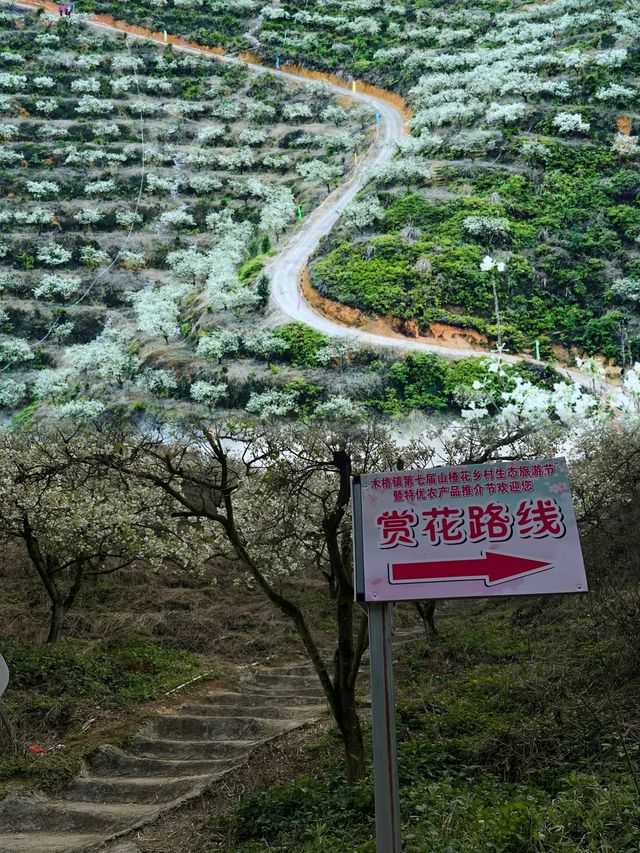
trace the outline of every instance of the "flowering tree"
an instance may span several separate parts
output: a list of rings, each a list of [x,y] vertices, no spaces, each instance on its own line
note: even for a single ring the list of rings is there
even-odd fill
[[[33,292],[36,299],[57,300],[67,300],[79,293],[82,286],[82,282],[80,278],[76,276],[63,276],[53,273],[43,275]]]
[[[173,500],[176,515],[200,520],[206,538],[214,537],[219,547],[229,552],[269,601],[291,620],[313,664],[342,735],[348,779],[359,779],[365,768],[363,740],[356,699],[356,683],[367,641],[367,617],[354,602],[351,561],[350,482],[352,473],[388,469],[396,463],[397,451],[384,431],[373,425],[351,426],[343,422],[325,423],[317,429],[294,426],[272,430],[214,427],[193,431],[180,442],[171,445],[154,436],[120,438],[110,444],[118,447],[111,462],[123,475],[149,482]],[[327,664],[310,627],[309,616],[299,598],[300,577],[311,577],[314,573],[324,580],[335,610],[336,630],[332,664]]]
[[[246,405],[246,409],[250,414],[254,414],[264,421],[268,421],[276,417],[284,417],[292,413],[296,410],[298,396],[296,392],[291,390],[271,389],[261,393],[252,393]]]
[[[106,179],[104,180],[100,180],[89,182],[84,186],[84,192],[86,195],[104,198],[115,192],[116,188],[116,183],[111,179]]]
[[[199,380],[192,384],[190,390],[190,395],[192,399],[207,406],[211,409],[215,408],[218,402],[227,392],[227,386],[223,383],[213,383],[202,380]]]
[[[100,210],[93,208],[83,208],[75,212],[73,219],[79,224],[85,227],[90,227],[97,224],[102,220],[104,215]]]
[[[69,390],[69,384],[72,380],[74,374],[73,370],[67,368],[58,370],[46,369],[39,372],[33,384],[33,393],[36,398],[42,400],[49,400],[54,403],[56,398]]]
[[[342,174],[342,169],[336,165],[316,159],[308,162],[300,164],[297,168],[298,173],[307,181],[322,183],[329,194],[333,186],[340,178]]]
[[[66,349],[65,357],[74,370],[85,373],[93,370],[100,378],[109,381],[115,381],[121,386],[127,378],[131,378],[138,370],[139,362],[136,356],[129,351],[127,336],[114,328],[106,328],[98,337],[89,343],[75,345]]]
[[[27,340],[20,338],[11,338],[9,339],[0,341],[0,364],[7,366],[28,362],[33,360],[36,357]]]
[[[582,116],[578,113],[571,113],[561,112],[554,118],[553,123],[561,133],[587,133],[590,129],[590,123],[583,120]]]
[[[493,241],[503,239],[508,235],[511,229],[510,223],[508,219],[501,217],[473,216],[468,216],[463,219],[462,224],[463,229],[471,236],[481,239],[486,245],[490,245]]]
[[[0,382],[0,407],[10,409],[15,409],[23,402],[26,396],[27,390],[25,383],[16,381],[12,379],[2,379]]]
[[[167,344],[171,338],[177,338],[180,334],[179,319],[180,311],[179,304],[181,300],[190,290],[189,286],[177,284],[167,284],[153,289],[147,289],[130,294],[129,298],[136,312],[138,328],[147,334],[154,336],[161,335]]]
[[[92,245],[88,244],[83,247],[80,254],[80,261],[86,266],[95,269],[108,263],[112,260],[107,252]]]
[[[278,187],[272,189],[267,196],[266,201],[261,211],[259,225],[261,230],[274,232],[277,238],[282,233],[288,224],[292,222],[295,216],[295,203],[292,191],[287,187]]]
[[[52,224],[55,216],[54,211],[50,209],[42,207],[36,207],[31,209],[21,210],[17,210],[14,215],[15,220],[17,223],[36,226],[39,235],[42,231],[44,226]]]
[[[174,230],[178,231],[184,229],[195,228],[196,223],[192,215],[187,211],[185,205],[180,208],[166,211],[161,214],[155,222],[154,229],[159,233]]]
[[[140,561],[158,565],[169,559],[179,566],[197,565],[198,548],[189,528],[172,516],[172,500],[138,480],[124,481],[103,468],[80,460],[88,455],[90,441],[77,432],[68,438],[59,432],[27,435],[3,434],[0,439],[0,540],[22,542],[31,564],[49,598],[51,610],[48,642],[56,642],[60,637],[65,616],[73,606],[88,579],[115,572]]]
[[[362,199],[352,202],[345,210],[343,217],[345,222],[359,230],[364,230],[370,226],[375,222],[384,219],[384,209],[377,195],[369,195]]]
[[[152,394],[159,397],[166,397],[173,390],[177,387],[177,380],[173,372],[163,369],[148,369],[140,374],[136,379],[136,384],[140,387]]]
[[[81,115],[107,115],[114,112],[115,108],[113,102],[107,100],[97,98],[91,95],[83,95],[80,99],[77,106],[75,108],[75,112]]]
[[[26,186],[27,192],[35,198],[41,198],[59,195],[60,189],[60,185],[54,181],[45,180],[41,181],[27,181]]]
[[[216,361],[220,361],[225,355],[232,355],[238,352],[239,346],[239,338],[237,333],[224,330],[204,335],[198,340],[197,354],[202,357]]]

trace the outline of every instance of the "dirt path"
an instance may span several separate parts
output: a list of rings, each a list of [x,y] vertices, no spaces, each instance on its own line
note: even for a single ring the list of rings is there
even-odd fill
[[[237,57],[227,55],[223,48],[204,46],[174,35],[155,32],[101,15],[87,15],[82,18],[96,29],[111,32],[125,32],[132,37],[161,44],[171,44],[180,51],[211,56],[222,62],[244,65],[259,74],[273,74],[300,83],[322,82],[338,94],[368,105],[379,115],[374,143],[360,161],[349,178],[326,199],[287,239],[279,252],[265,268],[271,279],[271,307],[273,314],[300,321],[330,336],[348,339],[362,344],[405,352],[432,352],[449,359],[477,356],[488,350],[447,345],[430,338],[409,338],[393,331],[380,322],[375,332],[342,324],[313,307],[305,298],[301,285],[308,263],[322,240],[334,227],[344,210],[367,183],[367,173],[371,167],[388,163],[395,155],[396,142],[407,132],[410,113],[405,101],[397,94],[356,81],[351,83],[334,75],[291,66],[278,70],[260,64],[259,58],[249,54],[242,54]],[[0,0],[2,4],[35,8],[41,7],[57,16],[57,5],[49,0],[24,0],[14,3],[9,0]],[[564,372],[568,380],[589,388],[591,380],[575,368],[565,367]],[[512,363],[525,362],[541,365],[546,363],[525,355],[503,355],[503,360]],[[607,382],[608,390],[614,390],[618,385]]]
[[[301,660],[272,668],[256,664],[244,668],[233,691],[197,689],[185,694],[181,705],[170,704],[153,718],[132,738],[127,750],[104,744],[63,795],[55,798],[41,794],[9,796],[0,803],[0,853],[76,853],[103,850],[113,853],[140,853],[127,837],[219,786],[225,792],[225,778],[244,765],[250,767],[252,753],[268,743],[329,716],[325,695],[311,663]],[[395,631],[394,646],[421,638],[422,629],[402,628]],[[361,690],[368,691],[364,678]]]
[[[109,845],[199,796],[249,760],[252,752],[260,746],[317,720],[327,712],[324,694],[310,664],[302,662],[285,667],[271,668],[255,666],[240,678],[234,692],[197,691],[195,697],[154,717],[134,737],[126,751],[109,745],[102,746],[83,772],[62,796],[53,798],[40,794],[10,796],[0,803],[0,853],[61,853],[120,848]]]

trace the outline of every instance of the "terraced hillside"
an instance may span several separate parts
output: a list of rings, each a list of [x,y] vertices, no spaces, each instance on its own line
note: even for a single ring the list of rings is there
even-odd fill
[[[259,331],[269,290],[260,271],[276,240],[319,203],[352,167],[359,150],[367,147],[374,126],[371,113],[345,99],[342,104],[320,86],[299,86],[209,59],[100,35],[75,19],[59,21],[3,11],[0,56],[2,202],[0,206],[2,312],[0,405],[29,417],[44,405],[55,415],[94,416],[106,403],[152,407],[177,404],[232,405],[220,364],[226,355],[260,360],[287,349],[285,341]]]
[[[640,182],[636,103],[639,65],[640,9],[634,4],[562,3],[477,5],[470,11],[449,15],[424,8],[412,32],[421,49],[395,48],[389,51],[413,81],[408,98],[414,109],[412,137],[402,142],[394,180],[387,174],[374,178],[371,190],[333,236],[312,272],[312,282],[322,294],[368,312],[394,316],[425,331],[435,321],[470,328],[513,351],[535,352],[536,340],[542,356],[550,357],[556,344],[579,353],[601,354],[623,365],[640,358],[640,218],[637,205]],[[422,188],[411,178],[420,162],[429,168],[431,177]],[[485,255],[506,266],[503,272],[489,262],[481,266]],[[503,325],[497,329],[496,307]]]
[[[157,28],[164,19],[213,43],[256,51],[269,62],[288,61],[363,79],[406,94],[415,112],[412,136],[402,144],[398,164],[374,184],[370,197],[346,220],[313,272],[312,282],[320,293],[366,312],[394,316],[414,335],[438,321],[477,331],[493,346],[497,343],[495,284],[501,317],[500,343],[512,351],[538,352],[564,358],[566,349],[605,356],[619,363],[631,363],[640,356],[638,305],[640,292],[637,146],[635,102],[639,64],[640,9],[634,0],[598,4],[595,0],[555,0],[533,3],[499,0],[469,3],[428,0],[401,3],[358,0],[266,4],[258,0],[226,4],[215,31],[202,27],[211,5],[185,0],[177,3],[100,4],[100,9]],[[508,264],[504,275],[487,274],[479,268],[482,257],[497,254]]]

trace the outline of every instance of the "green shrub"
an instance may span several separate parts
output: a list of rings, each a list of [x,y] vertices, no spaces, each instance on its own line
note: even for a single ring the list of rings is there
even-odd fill
[[[407,411],[418,409],[429,411],[441,411],[447,407],[449,396],[447,390],[449,367],[443,359],[432,353],[412,353],[392,365],[390,372],[393,393],[392,402],[397,400],[402,410]]]
[[[283,355],[297,366],[315,366],[317,362],[316,357],[319,350],[327,344],[328,338],[323,334],[300,322],[292,322],[274,329],[273,334],[285,342],[287,346],[287,352]]]
[[[31,645],[8,639],[2,643],[2,652],[10,669],[12,688],[19,691],[36,691],[40,698],[62,700],[71,704],[90,698],[117,704],[147,700],[196,673],[199,668],[198,660],[190,653],[153,644],[145,640],[133,637],[110,640],[99,648],[87,648],[76,642],[65,640],[53,645]]]

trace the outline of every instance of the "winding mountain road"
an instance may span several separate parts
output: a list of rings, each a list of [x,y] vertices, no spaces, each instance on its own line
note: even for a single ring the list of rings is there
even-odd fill
[[[340,323],[317,310],[306,300],[301,288],[302,277],[308,263],[324,237],[331,232],[344,210],[368,181],[367,174],[370,168],[390,162],[394,157],[397,143],[407,131],[406,118],[401,109],[393,104],[394,94],[388,100],[368,92],[359,92],[346,81],[341,85],[330,80],[321,80],[322,84],[336,94],[367,105],[379,114],[375,140],[346,181],[326,198],[283,242],[279,253],[264,267],[271,280],[271,294],[270,307],[273,314],[300,321],[327,335],[355,341],[362,344],[405,352],[432,352],[449,359],[481,355],[484,351],[478,348],[453,347],[419,338],[410,338],[389,330],[377,333]],[[242,65],[257,74],[273,74],[285,79],[311,86],[319,82],[293,70],[277,69],[189,42],[179,37],[157,33],[119,21],[105,22],[104,16],[83,15],[82,19],[95,29],[113,33],[125,32],[132,38],[163,44],[170,43],[173,49],[188,53],[204,55],[224,63]],[[49,0],[0,0],[3,5],[43,8],[57,16],[57,5]],[[564,367],[563,371],[570,380],[588,388],[593,381],[576,369]],[[528,355],[503,355],[502,359],[509,363],[526,362],[543,365]],[[617,386],[607,383],[609,390]]]

